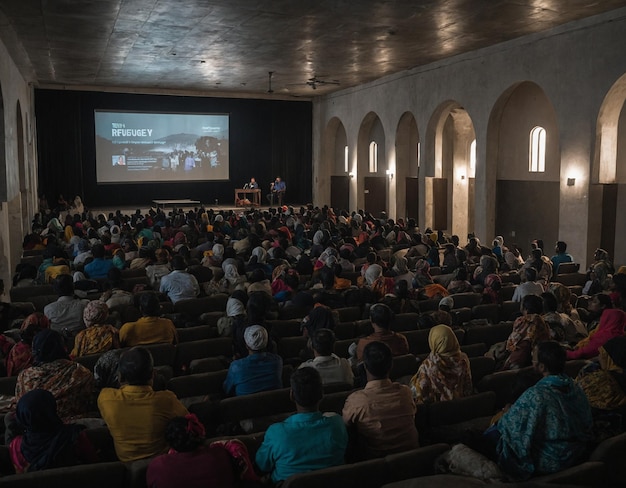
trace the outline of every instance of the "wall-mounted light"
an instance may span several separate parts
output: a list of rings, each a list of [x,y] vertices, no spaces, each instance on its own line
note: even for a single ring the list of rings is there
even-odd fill
[[[393,173],[391,169],[387,169],[386,171],[386,175],[390,178],[388,179],[393,179]]]
[[[354,172],[350,172],[349,175],[350,178],[354,178],[355,175]]]
[[[567,186],[575,186],[576,180],[576,178],[572,177],[567,179]]]

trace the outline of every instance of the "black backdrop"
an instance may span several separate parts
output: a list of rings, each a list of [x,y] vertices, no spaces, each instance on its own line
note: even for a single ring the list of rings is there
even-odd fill
[[[233,190],[242,186],[251,176],[255,176],[265,194],[276,176],[280,176],[287,184],[286,203],[306,203],[312,200],[312,102],[169,96],[76,91],[39,90],[35,90],[35,109],[37,128],[39,193],[47,197],[51,206],[55,206],[59,193],[69,201],[79,194],[87,207],[117,206],[148,207],[153,199],[173,199],[192,198],[211,205],[218,199],[220,205],[231,206],[234,201]],[[128,110],[133,111],[201,113],[230,113],[230,181],[102,185],[96,183],[94,109]]]

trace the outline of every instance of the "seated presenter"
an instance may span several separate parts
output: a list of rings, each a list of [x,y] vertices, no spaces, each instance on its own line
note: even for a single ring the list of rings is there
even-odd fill
[[[280,177],[276,177],[276,179],[270,186],[270,194],[267,195],[268,200],[272,206],[274,203],[275,196],[278,200],[278,205],[282,206],[283,202],[283,198],[286,190],[286,185],[284,181],[282,181]]]
[[[251,176],[250,181],[248,184],[248,188],[251,189],[258,189],[259,187],[259,186],[254,177],[252,177]]]

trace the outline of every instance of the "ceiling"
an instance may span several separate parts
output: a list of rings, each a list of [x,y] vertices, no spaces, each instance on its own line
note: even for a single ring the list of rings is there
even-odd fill
[[[626,6],[626,1],[604,0],[211,0],[0,0],[0,37],[26,80],[43,87],[152,92],[157,91],[191,92],[217,96],[312,97],[364,83],[394,73],[529,34],[546,30],[565,23]],[[269,83],[268,72],[272,72],[272,93],[268,95]]]

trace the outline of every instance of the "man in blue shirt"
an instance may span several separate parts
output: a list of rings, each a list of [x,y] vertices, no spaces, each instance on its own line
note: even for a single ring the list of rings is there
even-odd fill
[[[343,464],[348,440],[347,430],[340,415],[333,413],[320,413],[319,404],[323,396],[322,380],[318,371],[310,367],[297,369],[291,376],[291,398],[296,404],[296,413],[282,422],[271,425],[267,430],[262,444],[256,454],[256,463],[263,472],[270,472],[273,483],[285,480],[295,474],[339,465]]]
[[[84,266],[84,274],[90,279],[107,278],[108,272],[113,266],[113,261],[109,259],[105,259],[105,249],[103,245],[99,243],[93,245],[92,249],[93,261],[92,261]]]
[[[244,332],[244,339],[249,353],[247,357],[233,361],[230,365],[224,385],[225,394],[238,396],[282,388],[282,372],[283,362],[280,356],[267,352],[268,336],[267,330],[259,325],[253,325],[246,328]]]
[[[566,263],[573,262],[572,256],[566,252],[567,248],[567,244],[562,241],[557,241],[555,249],[556,255],[552,256],[551,259],[553,267],[553,275],[557,275],[559,266],[562,263]]]
[[[282,181],[280,177],[276,177],[276,179],[271,185],[271,193],[267,195],[267,197],[271,205],[275,204],[274,203],[274,197],[277,197],[279,206],[283,206],[283,199],[286,189],[286,185],[284,181]]]

